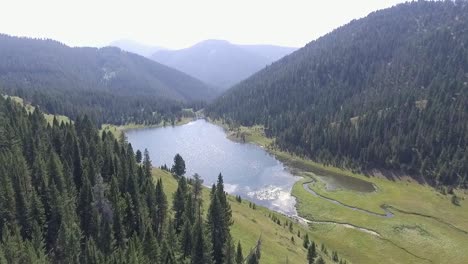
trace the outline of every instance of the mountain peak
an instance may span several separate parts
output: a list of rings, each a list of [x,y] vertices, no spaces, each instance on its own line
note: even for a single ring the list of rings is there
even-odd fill
[[[207,39],[187,48],[178,50],[165,50],[154,53],[151,58],[156,61],[182,71],[222,90],[224,90],[246,78],[276,60],[294,51],[296,48],[287,48],[270,45],[239,45],[230,43],[229,41],[217,39]]]

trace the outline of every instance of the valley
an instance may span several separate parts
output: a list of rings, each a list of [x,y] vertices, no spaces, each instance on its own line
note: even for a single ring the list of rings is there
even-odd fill
[[[466,202],[467,192],[461,188],[453,192],[462,199],[460,206],[452,204],[450,194],[444,195],[430,186],[420,184],[411,179],[391,181],[385,178],[366,176],[330,166],[325,166],[279,150],[273,144],[265,145],[268,140],[260,128],[239,127],[228,131],[230,137],[244,138],[249,142],[263,146],[277,158],[287,165],[295,175],[301,175],[303,179],[295,183],[291,193],[298,199],[296,205],[299,216],[311,221],[310,228],[312,237],[331,245],[336,245],[338,251],[342,253],[343,257],[354,263],[422,263],[444,263],[449,262],[462,263],[468,260],[463,248],[468,242],[468,226],[465,220],[468,216],[468,206]],[[358,191],[343,187],[330,189],[327,184],[337,179],[327,179],[327,175],[335,175],[369,183],[375,187],[375,191]]]
[[[370,1],[357,3],[346,1],[248,1],[222,2],[205,0],[175,4],[171,1],[123,1],[109,5],[87,0],[63,5],[46,0],[25,9],[14,1],[6,3],[0,20],[6,31],[0,33],[0,264],[151,264],[368,264],[425,264],[468,263],[468,22],[468,1]]]

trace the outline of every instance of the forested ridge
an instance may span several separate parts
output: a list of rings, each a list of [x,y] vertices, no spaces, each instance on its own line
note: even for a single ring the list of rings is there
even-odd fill
[[[48,124],[38,109],[30,113],[10,99],[0,98],[0,263],[192,263],[196,264],[215,263],[234,263],[236,252],[230,233],[232,214],[224,189],[223,176],[219,175],[217,184],[211,188],[211,201],[206,212],[202,211],[202,181],[198,175],[188,181],[185,177],[185,162],[178,154],[171,172],[180,182],[174,198],[165,196],[163,180],[153,181],[151,161],[147,152],[134,151],[129,143],[116,140],[111,133],[99,132],[87,116],[77,118],[74,124],[53,122]],[[254,252],[244,252],[245,259],[241,255],[241,262],[258,263],[260,246]]]
[[[135,54],[111,47],[99,48],[72,48],[53,40],[46,40],[14,37],[0,34],[0,92],[12,96],[18,96],[49,113],[65,115],[73,119],[82,114],[86,114],[96,121],[116,124],[133,123],[159,123],[162,118],[178,114],[182,107],[182,103],[193,103],[212,99],[215,94],[213,89],[196,79],[176,70]]]
[[[303,48],[275,63],[232,88],[207,108],[208,115],[215,118],[222,118],[234,125],[263,125],[268,136],[274,137],[278,146],[285,150],[325,163],[360,170],[380,169],[401,172],[420,177],[433,184],[468,185],[468,5],[466,1],[418,1],[375,12],[363,19],[355,20],[308,44]]]

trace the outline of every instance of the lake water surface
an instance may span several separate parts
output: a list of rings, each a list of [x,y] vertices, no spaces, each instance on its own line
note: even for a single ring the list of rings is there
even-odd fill
[[[126,132],[129,141],[135,150],[139,149],[143,151],[146,147],[149,151],[154,166],[159,166],[167,163],[168,167],[172,166],[174,156],[177,152],[183,157],[186,163],[187,171],[186,176],[190,177],[196,172],[204,179],[204,183],[207,187],[216,182],[218,174],[222,173],[224,177],[225,188],[228,193],[239,195],[256,203],[289,215],[296,215],[295,204],[295,198],[290,195],[293,184],[300,178],[289,173],[283,164],[259,146],[234,142],[228,139],[223,129],[204,120],[196,120],[185,125],[172,127],[154,128],[131,130]]]

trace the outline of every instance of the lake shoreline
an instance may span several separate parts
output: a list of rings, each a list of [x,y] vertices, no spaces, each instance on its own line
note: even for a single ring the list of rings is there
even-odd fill
[[[205,119],[198,119],[192,122],[188,122],[183,126],[174,126],[130,129],[125,131],[127,139],[135,150],[148,149],[155,166],[165,165],[169,166],[172,164],[174,155],[178,153],[183,157],[187,165],[186,175],[190,176],[197,172],[204,180],[204,185],[209,186],[215,182],[219,173],[223,174],[225,182],[225,188],[228,193],[241,196],[258,205],[265,206],[277,212],[293,216],[298,215],[295,207],[296,201],[291,194],[292,186],[301,179],[291,174],[287,166],[278,160],[265,149],[254,144],[240,144],[227,138],[226,131],[221,126],[209,122]]]

